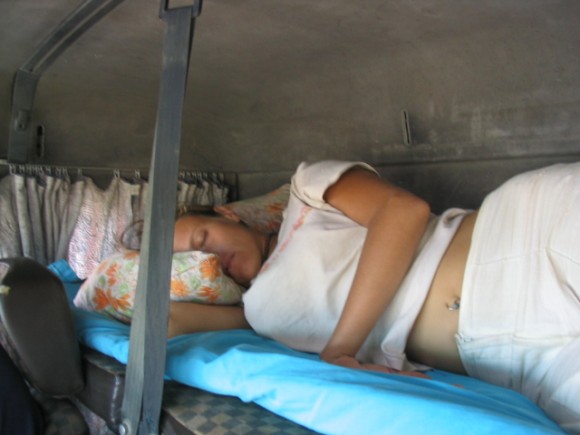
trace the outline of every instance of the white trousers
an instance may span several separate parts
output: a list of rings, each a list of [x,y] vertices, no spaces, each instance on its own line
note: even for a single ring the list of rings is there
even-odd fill
[[[566,430],[580,433],[580,162],[572,164],[560,164],[516,176],[486,197],[479,212],[475,227],[464,278],[457,342],[463,363],[469,375],[492,383],[519,391],[534,401]]]

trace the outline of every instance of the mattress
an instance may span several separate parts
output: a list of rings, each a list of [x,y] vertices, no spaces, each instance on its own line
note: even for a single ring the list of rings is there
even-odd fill
[[[471,433],[495,435],[499,433],[522,434],[563,434],[562,430],[533,403],[521,394],[472,378],[438,370],[429,371],[429,379],[350,369],[325,363],[317,355],[296,351],[247,329],[181,335],[168,340],[165,376],[167,380],[163,406],[162,424],[197,433],[231,433],[228,429],[240,424],[251,426],[250,432],[259,433],[255,427],[265,427],[265,432],[288,433],[303,433],[307,430],[328,434],[378,433],[426,433],[447,435]],[[119,370],[128,360],[130,326],[100,314],[73,308],[73,317],[78,338],[83,345],[108,356]],[[98,399],[100,403],[119,403],[121,390],[112,382],[110,388],[117,395]],[[80,284],[63,280],[62,270],[58,271],[71,301]],[[114,422],[116,417],[110,413],[110,420]]]

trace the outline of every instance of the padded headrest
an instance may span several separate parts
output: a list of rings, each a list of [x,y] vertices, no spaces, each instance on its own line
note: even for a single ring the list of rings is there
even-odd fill
[[[34,260],[23,258],[0,259],[0,319],[2,323],[0,327],[3,345],[31,384],[44,393],[56,397],[73,395],[81,391],[84,386],[79,346],[74,329],[71,311],[63,284],[51,271]]]

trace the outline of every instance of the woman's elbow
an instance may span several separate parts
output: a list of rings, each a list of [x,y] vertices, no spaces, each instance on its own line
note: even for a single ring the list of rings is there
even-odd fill
[[[431,215],[431,208],[429,203],[420,197],[414,196],[413,205],[413,211],[416,216],[420,219],[426,222],[428,221]]]
[[[181,334],[180,331],[179,324],[176,320],[174,316],[172,316],[170,311],[170,313],[168,318],[167,333],[167,338],[171,338]]]
[[[421,225],[426,225],[431,215],[431,208],[428,202],[421,198],[411,193],[406,192],[392,199],[398,203],[396,206],[404,216],[405,220],[411,220]]]

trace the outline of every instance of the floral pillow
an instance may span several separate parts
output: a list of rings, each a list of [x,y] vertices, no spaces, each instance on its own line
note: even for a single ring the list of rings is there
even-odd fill
[[[238,222],[241,221],[253,228],[265,233],[277,233],[281,225],[283,212],[288,202],[290,191],[290,184],[285,184],[277,189],[264,195],[219,206],[213,208],[219,214],[233,219]]]
[[[115,254],[102,261],[81,286],[74,300],[74,305],[82,309],[104,313],[124,322],[130,322],[132,317],[139,265],[139,251],[124,251]],[[241,303],[243,288],[222,272],[220,261],[218,255],[205,253],[198,251],[174,253],[172,261],[170,291],[170,299],[174,301],[188,301],[206,304],[227,305],[235,305]]]

